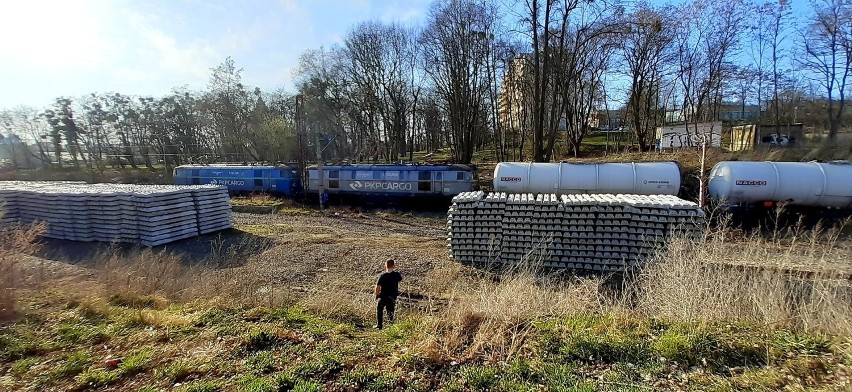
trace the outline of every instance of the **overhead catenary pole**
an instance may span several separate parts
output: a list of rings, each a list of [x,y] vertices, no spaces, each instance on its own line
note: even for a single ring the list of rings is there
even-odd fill
[[[325,186],[324,182],[323,161],[322,155],[323,151],[321,144],[321,139],[318,131],[316,134],[316,151],[317,161],[318,183],[318,188],[319,206],[320,210],[323,210],[323,197]]]

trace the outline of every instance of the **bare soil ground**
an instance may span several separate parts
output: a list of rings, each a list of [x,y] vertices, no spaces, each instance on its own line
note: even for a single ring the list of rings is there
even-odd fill
[[[446,260],[446,217],[442,215],[403,215],[379,213],[362,214],[337,212],[325,215],[235,214],[235,227],[257,238],[273,241],[264,252],[249,258],[241,269],[248,272],[268,274],[274,282],[304,290],[318,289],[317,284],[326,281],[338,281],[342,276],[358,279],[350,283],[356,291],[369,291],[376,275],[382,271],[384,262],[393,258],[407,278],[407,291],[415,295],[420,291],[423,278],[440,262]]]
[[[368,299],[376,275],[382,271],[384,262],[394,258],[406,278],[405,298],[421,298],[425,290],[424,279],[437,263],[446,263],[446,216],[441,213],[404,213],[333,211],[322,213],[305,209],[300,213],[268,214],[234,213],[234,229],[169,244],[155,249],[176,254],[187,265],[216,269],[218,274],[252,282],[261,290],[308,292],[329,289],[328,282],[335,282],[334,290],[361,293]],[[138,246],[116,244],[88,243],[45,239],[38,256],[48,260],[88,267],[110,253],[131,254],[140,250]]]

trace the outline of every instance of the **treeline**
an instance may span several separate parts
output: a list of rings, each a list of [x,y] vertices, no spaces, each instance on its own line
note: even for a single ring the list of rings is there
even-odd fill
[[[483,0],[434,1],[423,26],[367,21],[351,27],[340,45],[305,51],[294,75],[295,92],[265,92],[241,84],[240,71],[230,58],[214,69],[206,91],[177,90],[164,97],[136,97],[117,94],[95,94],[75,99],[61,98],[44,110],[24,108],[4,111],[0,117],[5,137],[39,141],[31,155],[49,161],[94,167],[110,164],[135,166],[192,162],[313,160],[318,158],[357,161],[391,161],[413,157],[414,152],[448,148],[455,162],[470,163],[476,151],[492,150],[498,159],[549,161],[557,154],[578,156],[584,136],[610,122],[613,111],[618,114],[636,149],[646,151],[654,148],[654,129],[663,123],[731,120],[731,112],[742,112],[732,119],[778,125],[799,122],[824,130],[834,139],[851,117],[846,97],[852,89],[852,4],[847,0],[816,0],[809,4],[809,15],[793,17],[790,1],[718,1],[694,0],[675,5],[573,0],[521,0],[509,5]]]
[[[95,93],[79,98],[59,98],[45,110],[23,107],[0,112],[0,123],[6,131],[5,145],[15,164],[21,165],[23,159],[80,167],[99,168],[109,165],[151,168],[159,163],[171,166],[192,162],[239,161],[273,161],[295,157],[296,137],[293,126],[293,97],[282,93],[263,94],[259,89],[249,89],[241,83],[241,70],[236,68],[232,59],[228,58],[224,63],[214,69],[207,90],[200,92],[177,89],[163,97],[139,97],[113,93],[103,94]]]

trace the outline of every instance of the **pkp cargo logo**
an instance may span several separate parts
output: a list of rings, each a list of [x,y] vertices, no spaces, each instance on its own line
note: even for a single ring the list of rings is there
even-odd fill
[[[500,177],[500,181],[505,182],[522,182],[522,178],[520,177]]]
[[[735,185],[754,186],[763,186],[767,185],[767,181],[763,180],[737,180]]]

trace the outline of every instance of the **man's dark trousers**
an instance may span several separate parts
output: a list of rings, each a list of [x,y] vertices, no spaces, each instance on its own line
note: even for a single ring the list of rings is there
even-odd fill
[[[383,328],[383,309],[387,308],[387,315],[388,321],[392,323],[394,319],[395,306],[396,298],[390,297],[380,297],[377,303],[377,310],[376,314],[377,318],[377,326],[379,329]]]

